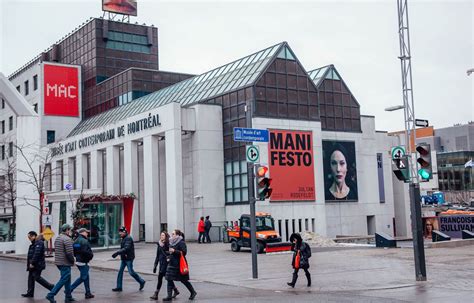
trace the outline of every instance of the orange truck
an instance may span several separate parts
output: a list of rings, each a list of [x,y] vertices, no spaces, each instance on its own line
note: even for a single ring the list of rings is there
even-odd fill
[[[283,242],[279,234],[275,230],[274,220],[269,213],[257,212],[256,215],[256,228],[257,250],[258,253],[266,252],[267,253],[285,251],[291,250],[291,243],[287,242]],[[239,225],[228,228],[227,232],[232,251],[236,252],[240,251],[241,247],[251,247],[250,242],[250,215],[244,213],[239,220]]]

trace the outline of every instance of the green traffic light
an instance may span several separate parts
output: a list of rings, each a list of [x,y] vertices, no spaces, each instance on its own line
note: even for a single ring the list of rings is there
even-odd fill
[[[422,179],[427,180],[429,180],[430,176],[429,170],[428,172],[426,169],[419,169],[418,173]]]

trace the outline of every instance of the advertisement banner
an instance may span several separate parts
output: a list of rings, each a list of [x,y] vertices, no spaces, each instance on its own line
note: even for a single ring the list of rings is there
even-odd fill
[[[137,16],[137,1],[135,0],[103,0],[102,3],[102,10],[114,13],[128,15]]]
[[[270,201],[314,201],[315,199],[313,146],[312,131],[270,130],[269,155],[270,178],[272,178],[271,187],[273,191]]]
[[[424,238],[429,239],[433,238],[432,237],[432,231],[435,230],[439,230],[438,218],[434,216],[435,217],[426,217],[422,218],[423,228],[423,234]]]
[[[357,177],[355,151],[355,142],[339,141],[322,141],[323,155],[324,178],[325,190],[325,199],[327,202],[332,201],[358,201]]]
[[[440,226],[439,231],[444,233],[448,235],[453,238],[462,238],[462,230],[467,230],[474,233],[474,215],[449,215],[447,216],[439,216],[439,224]]]
[[[58,65],[48,64],[44,64],[44,115],[79,117],[79,104],[80,100],[79,96],[80,92],[79,74],[80,70],[78,67]]]

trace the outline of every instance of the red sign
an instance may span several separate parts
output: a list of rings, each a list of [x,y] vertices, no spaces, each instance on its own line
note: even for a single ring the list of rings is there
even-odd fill
[[[102,3],[102,10],[114,13],[128,15],[137,16],[137,0],[103,0]]]
[[[44,115],[79,117],[79,95],[80,91],[79,74],[79,68],[70,66],[53,65],[49,64],[44,64]]]
[[[315,201],[314,171],[314,163],[312,143],[312,131],[306,131],[270,130],[269,155],[270,176],[272,179],[272,186],[273,192],[270,201]]]

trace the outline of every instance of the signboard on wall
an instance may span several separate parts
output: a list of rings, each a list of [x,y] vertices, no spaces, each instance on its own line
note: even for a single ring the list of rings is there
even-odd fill
[[[59,65],[49,64],[44,64],[44,88],[43,92],[44,96],[44,115],[59,116],[79,117],[80,93],[80,88],[79,75],[80,71],[79,67]]]
[[[269,160],[270,176],[272,179],[272,186],[273,192],[269,201],[315,201],[315,196],[314,165],[312,131],[270,130],[270,138],[268,146],[269,150]]]
[[[448,215],[446,216],[439,216],[439,231],[444,233],[448,235],[453,238],[462,238],[462,230],[467,230],[474,233],[474,215]]]
[[[323,153],[324,180],[325,188],[325,199],[327,202],[334,201],[358,201],[357,177],[355,151],[355,143],[347,141],[322,141]]]
[[[119,14],[137,16],[137,1],[135,0],[102,0],[102,10],[110,12]]]

